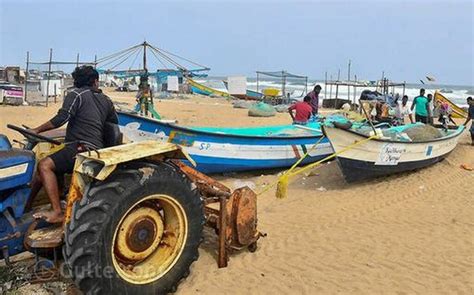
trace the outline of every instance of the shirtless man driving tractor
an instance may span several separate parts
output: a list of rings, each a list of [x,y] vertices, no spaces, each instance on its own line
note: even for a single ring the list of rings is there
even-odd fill
[[[36,173],[31,185],[31,200],[37,195],[40,189],[44,188],[50,200],[52,208],[48,211],[41,211],[33,215],[36,218],[41,218],[50,223],[58,223],[63,221],[64,215],[61,208],[58,182],[58,178],[67,173],[71,173],[74,167],[76,153],[83,151],[84,146],[94,149],[104,148],[104,131],[106,122],[117,124],[118,120],[112,101],[99,90],[99,73],[91,66],[82,66],[76,68],[72,74],[75,88],[65,97],[62,107],[52,119],[36,128],[29,130],[34,133],[39,133],[60,127],[68,122],[65,139],[65,147],[39,161]]]

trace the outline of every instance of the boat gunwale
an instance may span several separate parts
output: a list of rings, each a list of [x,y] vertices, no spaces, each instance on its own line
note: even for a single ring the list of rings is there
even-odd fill
[[[228,137],[252,139],[270,139],[281,140],[306,139],[319,138],[324,136],[324,132],[319,133],[321,134],[310,136],[290,136],[292,137],[287,136],[283,137],[284,136],[266,136],[244,135],[236,134],[216,133],[208,131],[192,129],[192,128],[176,125],[169,123],[165,123],[153,118],[142,117],[142,116],[133,113],[122,111],[117,111],[118,114],[123,114],[131,116],[137,118],[150,121],[153,123],[164,125],[170,128],[176,129],[190,133],[194,133],[201,134],[209,136]]]
[[[465,128],[463,125],[457,127],[455,132],[448,136],[431,140],[417,141],[398,141],[386,139],[378,138],[371,139],[374,141],[385,143],[411,144],[425,144],[443,141],[451,139],[460,136],[463,132]],[[324,135],[331,143],[331,145],[333,145],[332,141],[330,139],[327,135],[325,130],[328,128],[333,128],[338,129],[342,131],[345,131],[354,135],[365,138],[369,138],[369,136],[360,133],[350,129],[345,129],[334,127],[329,127],[322,125],[321,126]]]

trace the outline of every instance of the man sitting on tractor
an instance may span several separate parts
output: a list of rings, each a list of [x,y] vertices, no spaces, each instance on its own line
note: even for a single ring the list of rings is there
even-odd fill
[[[68,122],[65,139],[65,147],[53,154],[39,161],[36,173],[31,185],[31,200],[35,197],[41,188],[44,187],[52,206],[51,210],[36,213],[33,217],[45,219],[48,223],[58,223],[63,221],[64,215],[61,208],[58,182],[58,178],[67,173],[71,173],[74,167],[76,154],[84,150],[85,146],[91,149],[99,149],[104,147],[104,131],[106,122],[117,124],[118,118],[112,102],[99,88],[99,74],[92,66],[82,66],[76,68],[72,74],[75,88],[65,97],[62,107],[52,119],[36,128],[29,130],[35,133],[39,133],[60,127]]]

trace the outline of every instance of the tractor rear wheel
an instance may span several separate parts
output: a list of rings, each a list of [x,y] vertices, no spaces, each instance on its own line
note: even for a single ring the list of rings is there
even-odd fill
[[[204,222],[203,203],[200,195],[184,174],[170,163],[142,163],[129,164],[116,170],[107,180],[94,183],[87,188],[81,201],[74,204],[72,218],[66,229],[64,254],[67,265],[76,284],[86,294],[162,294],[174,291],[182,278],[189,274],[189,267],[198,257],[198,248],[201,241]]]

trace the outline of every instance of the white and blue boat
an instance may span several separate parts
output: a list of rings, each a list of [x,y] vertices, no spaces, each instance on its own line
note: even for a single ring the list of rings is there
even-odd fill
[[[316,148],[312,149],[314,145],[322,136],[320,124],[315,122],[302,127],[289,125],[243,128],[191,127],[183,127],[172,123],[168,123],[126,112],[119,112],[119,124],[122,132],[129,141],[138,141],[152,139],[167,142],[172,142],[183,146],[197,164],[197,170],[206,173],[217,173],[247,171],[290,167],[309,150],[309,154],[301,164],[307,164],[321,159],[334,152],[327,138],[323,138]]]

